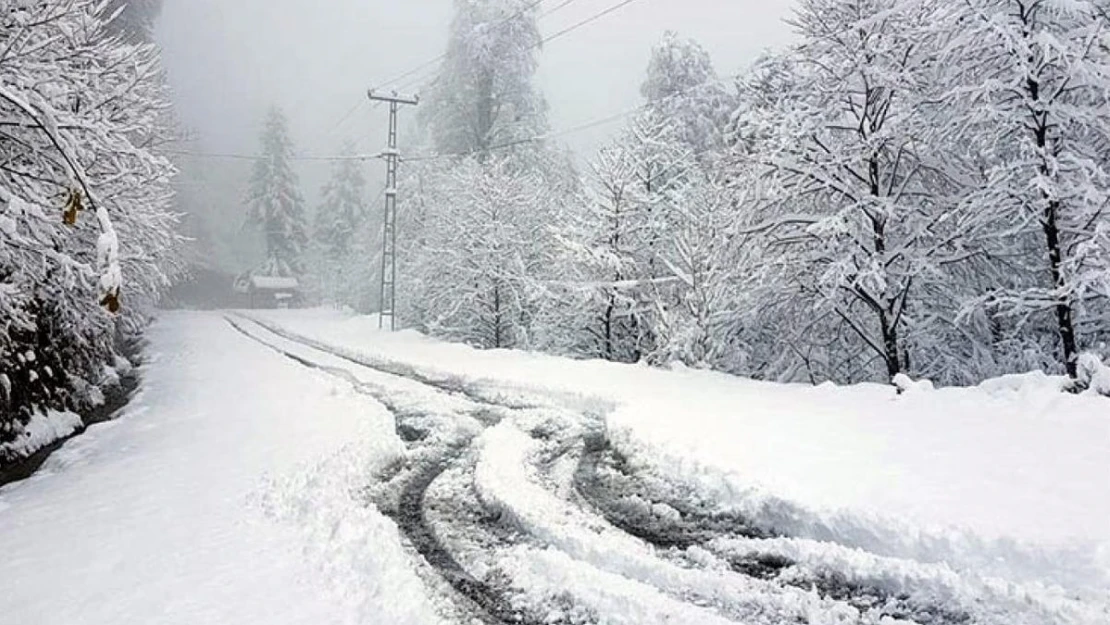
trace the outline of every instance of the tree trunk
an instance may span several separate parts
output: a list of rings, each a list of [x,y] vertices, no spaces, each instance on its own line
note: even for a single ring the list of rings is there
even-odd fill
[[[887,367],[889,377],[892,381],[894,377],[903,372],[900,354],[898,329],[891,324],[888,316],[885,311],[879,313],[880,321],[883,337],[884,357]]]
[[[1057,213],[1059,208],[1058,203],[1053,201],[1049,205],[1045,212],[1044,229],[1048,250],[1053,283],[1058,292],[1057,303],[1055,307],[1065,366],[1067,373],[1074,380],[1077,376],[1078,349],[1074,325],[1073,308],[1069,299],[1064,293],[1066,286],[1066,278],[1063,273],[1062,253]]]
[[[889,379],[893,380],[895,376],[903,372],[898,329],[891,318],[895,313],[897,300],[888,296],[891,287],[888,283],[886,288],[887,292],[877,299],[876,309],[879,319],[883,342],[883,357],[887,367]],[[887,246],[885,235],[885,228],[886,224],[880,216],[870,216],[874,239],[875,255],[885,261]],[[873,157],[869,161],[870,192],[872,196],[877,198],[881,197],[880,176],[880,164],[877,158]]]
[[[1056,291],[1056,302],[1055,307],[1064,363],[1068,375],[1074,380],[1077,376],[1078,347],[1074,325],[1074,312],[1072,303],[1066,293],[1067,284],[1063,269],[1063,252],[1060,239],[1059,214],[1062,207],[1059,201],[1050,198],[1047,192],[1041,192],[1048,203],[1044,212],[1043,228],[1045,235],[1053,286]],[[1051,169],[1047,161],[1049,119],[1047,112],[1034,111],[1034,137],[1041,159],[1040,174],[1047,177],[1051,175]],[[1034,76],[1027,80],[1027,90],[1032,100],[1038,103],[1041,99],[1041,84]]]
[[[615,298],[615,294],[610,293],[606,310],[603,321],[604,329],[604,356],[607,361],[616,361],[615,354],[613,334],[613,321],[616,307]]]
[[[499,349],[503,347],[503,337],[502,320],[503,316],[501,304],[501,292],[500,285],[495,283],[493,295],[494,317],[494,348]]]

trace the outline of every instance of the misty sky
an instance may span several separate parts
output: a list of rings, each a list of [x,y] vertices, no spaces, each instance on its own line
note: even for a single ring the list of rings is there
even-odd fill
[[[291,118],[295,140],[302,154],[334,154],[343,139],[355,140],[360,151],[375,152],[383,147],[385,110],[362,106],[341,126],[335,124],[364,98],[367,87],[387,80],[444,52],[453,0],[167,0],[158,32],[182,122],[199,133],[207,151],[255,152],[261,116],[273,102],[282,106]],[[639,92],[652,46],[669,28],[701,42],[712,54],[719,73],[726,76],[743,68],[763,49],[780,47],[791,39],[791,28],[782,22],[792,11],[793,0],[638,0],[619,11],[549,44],[540,55],[540,85],[551,107],[551,126],[556,131],[609,116],[641,103]],[[578,0],[541,21],[541,30],[548,35],[615,4],[619,0]],[[585,156],[592,152],[619,123],[560,139]],[[547,0],[545,9],[561,4],[561,0]]]

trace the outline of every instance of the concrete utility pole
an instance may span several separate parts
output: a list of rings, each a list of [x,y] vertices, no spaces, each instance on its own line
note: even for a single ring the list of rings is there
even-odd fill
[[[387,317],[390,331],[396,331],[396,264],[397,260],[396,247],[397,217],[397,174],[400,157],[397,143],[398,129],[398,113],[400,105],[417,105],[420,97],[401,95],[394,91],[388,94],[378,93],[371,89],[368,93],[370,100],[389,103],[390,109],[388,147],[384,154],[387,165],[387,176],[385,194],[384,230],[382,263],[379,328],[385,330]]]

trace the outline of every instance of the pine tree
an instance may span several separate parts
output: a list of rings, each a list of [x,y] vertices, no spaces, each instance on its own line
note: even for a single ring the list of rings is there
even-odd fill
[[[372,262],[369,249],[361,249],[358,244],[366,231],[373,228],[366,190],[366,183],[359,161],[350,159],[340,161],[334,166],[331,179],[323,189],[323,200],[317,211],[313,230],[315,253],[318,265],[316,275],[320,279],[324,298],[335,304],[359,307],[364,295],[355,280],[358,264]],[[347,143],[341,153],[351,155],[354,151],[353,144]]]
[[[282,112],[275,107],[268,113],[262,136],[262,151],[251,176],[247,200],[249,222],[261,230],[265,239],[267,259],[258,272],[263,275],[278,277],[297,277],[303,275],[306,248],[308,243],[308,232],[303,202],[298,187],[297,177],[292,167],[293,145],[288,133],[287,122]]]
[[[729,116],[736,106],[735,99],[720,82],[707,51],[697,41],[680,39],[676,33],[669,31],[653,50],[646,78],[641,90],[649,109],[657,120],[665,120],[676,128],[680,138],[699,158],[706,162],[724,147],[725,130]]]
[[[483,153],[492,146],[534,137],[547,130],[546,103],[532,85],[538,64],[535,58],[541,39],[536,22],[538,7],[528,0],[456,0],[446,57],[420,113],[428,127],[434,148],[441,153]]]

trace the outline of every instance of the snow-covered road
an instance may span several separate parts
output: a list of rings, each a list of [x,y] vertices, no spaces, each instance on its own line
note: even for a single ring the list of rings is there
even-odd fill
[[[472,360],[431,367],[419,349],[370,350],[293,316],[173,314],[156,326],[142,394],[122,420],[96,428],[55,456],[35,479],[0,490],[1,579],[0,623],[536,623],[803,623],[1042,624],[1094,625],[1110,618],[1107,601],[1098,599],[1099,578],[1063,586],[1049,552],[1014,546],[1017,559],[1042,554],[1045,578],[1029,581],[1029,564],[976,568],[977,559],[996,553],[997,543],[985,540],[946,560],[954,545],[911,529],[882,543],[894,526],[856,514],[827,519],[794,501],[719,497],[717,485],[698,478],[708,471],[667,470],[668,461],[645,454],[643,437],[622,426],[622,396],[583,382],[577,393],[518,359],[512,375],[482,376]],[[935,547],[906,553],[915,540]]]
[[[35,478],[0,489],[0,623],[6,625],[157,624],[432,623],[437,619],[392,522],[350,496],[366,474],[401,455],[390,414],[379,404],[323,374],[312,374],[236,333],[219,315],[170,315],[153,328],[141,394],[120,420],[96,426],[54,455]]]

